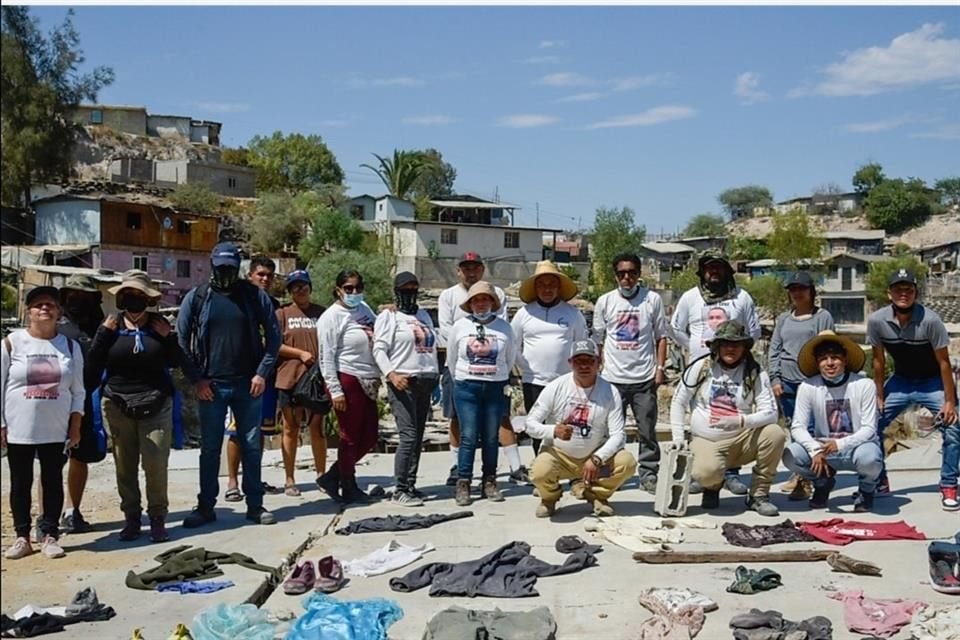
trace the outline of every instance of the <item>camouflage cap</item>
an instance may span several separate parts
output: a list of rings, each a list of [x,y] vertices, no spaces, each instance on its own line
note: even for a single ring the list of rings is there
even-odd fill
[[[702,274],[703,271],[706,265],[711,262],[719,262],[723,264],[731,271],[733,270],[731,265],[726,257],[721,253],[715,250],[708,250],[701,254],[698,260],[698,274]]]
[[[754,340],[747,332],[746,328],[739,322],[733,320],[729,320],[720,324],[715,331],[713,339],[707,341],[706,343],[709,348],[714,342],[746,342],[749,349],[753,346]]]
[[[63,286],[59,289],[62,291],[67,290],[71,290],[90,293],[99,293],[100,291],[95,280],[91,276],[84,274],[73,274],[68,277]]]

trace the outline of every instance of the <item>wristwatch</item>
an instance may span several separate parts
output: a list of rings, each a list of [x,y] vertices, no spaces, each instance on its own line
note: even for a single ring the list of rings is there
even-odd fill
[[[594,464],[598,468],[603,466],[603,461],[600,457],[596,455],[592,455],[591,460]]]

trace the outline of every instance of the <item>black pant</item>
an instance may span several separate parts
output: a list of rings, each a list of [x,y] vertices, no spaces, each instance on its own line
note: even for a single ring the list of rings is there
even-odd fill
[[[59,537],[59,519],[64,503],[63,475],[62,471],[67,459],[63,451],[64,447],[63,443],[35,444],[8,444],[7,456],[10,473],[10,504],[17,537],[29,537],[31,526],[31,511],[33,480],[33,462],[35,457],[39,459],[41,472],[42,503],[42,513],[39,524],[41,533],[55,538]]]
[[[627,384],[613,383],[619,392],[622,400],[622,410],[625,419],[628,406],[632,410],[636,423],[638,435],[638,475],[641,480],[649,476],[656,478],[659,472],[660,448],[656,434],[656,427],[658,415],[657,400],[657,386],[654,378],[645,382]]]
[[[426,420],[429,415],[431,398],[433,391],[437,384],[437,377],[411,377],[406,391],[398,391],[392,384],[388,383],[388,395],[396,422],[399,436],[399,444],[395,454],[395,478],[398,491],[410,491],[415,487],[418,471]]]
[[[525,413],[529,413],[545,386],[538,385],[531,383],[523,383],[522,388]],[[541,439],[532,438],[532,444],[535,454],[538,454],[541,443]]]

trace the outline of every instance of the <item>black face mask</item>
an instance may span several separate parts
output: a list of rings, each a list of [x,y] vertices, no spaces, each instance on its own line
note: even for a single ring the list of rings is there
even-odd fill
[[[222,291],[231,289],[239,280],[239,268],[227,265],[213,267],[211,274],[211,283],[214,288]]]
[[[394,292],[398,310],[403,313],[411,315],[416,313],[418,309],[417,299],[419,291],[417,290],[411,290],[395,289]]]
[[[139,296],[128,295],[123,297],[119,302],[118,308],[133,313],[141,313],[146,310],[148,304],[148,300]]]

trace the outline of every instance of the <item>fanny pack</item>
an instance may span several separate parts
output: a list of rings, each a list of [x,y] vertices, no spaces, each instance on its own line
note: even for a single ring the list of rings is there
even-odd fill
[[[122,393],[111,391],[107,397],[118,405],[120,409],[128,418],[141,419],[147,418],[159,412],[163,407],[168,397],[163,391],[156,389],[151,389],[146,391],[133,393]]]

